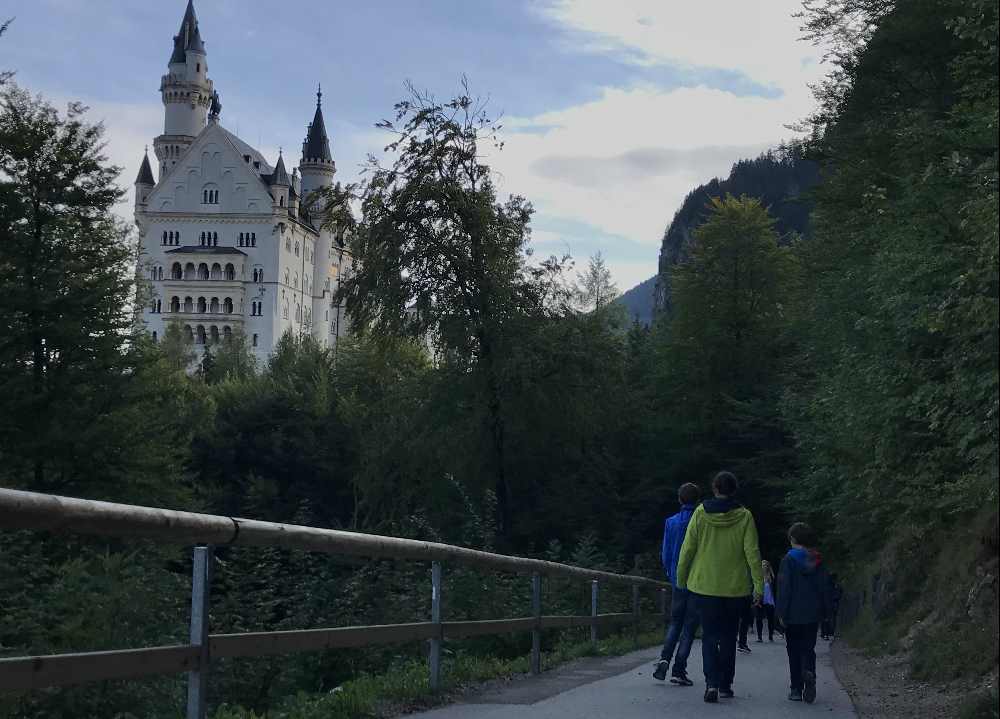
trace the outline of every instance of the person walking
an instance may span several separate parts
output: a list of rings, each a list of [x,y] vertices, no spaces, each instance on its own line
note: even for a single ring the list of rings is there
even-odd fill
[[[752,650],[749,646],[748,641],[750,628],[754,621],[754,614],[756,607],[752,597],[748,595],[743,599],[739,615],[739,624],[737,650],[741,653],[750,654]]]
[[[831,609],[830,582],[820,554],[816,549],[816,536],[809,524],[795,523],[789,528],[788,535],[791,548],[783,559],[779,568],[776,611],[785,627],[786,645],[789,664],[790,684],[789,700],[812,703],[816,696],[816,664],[815,647],[819,624],[827,618]]]
[[[762,560],[762,572],[764,579],[764,588],[762,601],[755,606],[755,624],[758,644],[763,641],[762,632],[765,619],[767,623],[769,641],[774,642],[775,618],[775,604],[774,587],[775,577],[772,566],[767,560]]]
[[[745,597],[750,595],[758,602],[764,590],[757,531],[752,514],[733,499],[740,487],[737,478],[731,472],[721,471],[712,481],[713,498],[705,501],[692,515],[679,556],[676,573],[676,584],[693,594],[703,628],[702,635],[703,668],[706,680],[705,701],[711,703],[734,696],[733,687],[739,617]]]
[[[686,534],[687,527],[701,497],[701,491],[694,483],[685,483],[679,488],[678,497],[681,507],[679,512],[665,520],[661,557],[667,580],[673,583],[671,597],[670,620],[660,658],[653,673],[653,678],[661,681],[665,679],[676,648],[671,682],[683,686],[692,686],[693,682],[687,677],[687,662],[699,621],[696,607],[688,591],[676,585],[676,571],[679,554]]]

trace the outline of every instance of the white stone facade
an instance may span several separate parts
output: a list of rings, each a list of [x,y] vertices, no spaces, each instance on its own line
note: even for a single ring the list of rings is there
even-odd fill
[[[178,322],[198,349],[241,332],[260,362],[265,362],[283,333],[310,334],[323,346],[333,346],[346,330],[346,319],[332,298],[343,273],[350,270],[350,258],[336,232],[323,228],[321,212],[310,216],[302,206],[303,194],[332,183],[335,171],[319,100],[303,146],[302,177],[287,174],[282,156],[273,168],[259,152],[223,128],[218,119],[221,106],[207,75],[206,55],[190,0],[160,92],[166,109],[164,133],[154,140],[159,172],[155,182],[147,156],[136,180],[135,220],[142,240],[141,272],[150,281],[151,295],[141,316],[147,331],[160,340],[169,322]]]

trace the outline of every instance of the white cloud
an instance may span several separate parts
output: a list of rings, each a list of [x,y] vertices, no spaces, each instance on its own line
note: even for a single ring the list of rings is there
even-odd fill
[[[724,69],[744,73],[759,85],[780,89],[770,97],[740,95],[704,86],[666,90],[653,85],[603,88],[599,98],[581,105],[528,117],[506,117],[509,134],[504,150],[489,159],[502,174],[501,190],[524,195],[536,205],[539,220],[570,220],[596,227],[595,235],[616,235],[649,246],[649,261],[644,266],[623,255],[609,239],[602,248],[623,291],[656,271],[657,250],[662,233],[688,192],[713,177],[727,175],[731,165],[795,135],[785,127],[806,117],[813,107],[809,84],[823,75],[816,49],[799,41],[798,21],[791,15],[800,5],[788,0],[687,4],[659,0],[610,3],[599,0],[558,0],[543,10],[551,19],[588,38],[590,50],[613,54],[635,64]]]

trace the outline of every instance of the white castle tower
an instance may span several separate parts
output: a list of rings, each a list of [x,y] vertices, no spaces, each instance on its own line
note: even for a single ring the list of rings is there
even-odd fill
[[[141,318],[154,339],[161,339],[169,323],[174,323],[199,350],[232,337],[243,336],[261,361],[266,359],[283,333],[310,334],[323,345],[332,346],[347,328],[342,312],[332,301],[338,282],[351,263],[337,231],[324,226],[321,206],[310,212],[304,201],[310,192],[331,185],[336,170],[322,112],[320,91],[313,120],[308,127],[298,170],[289,176],[281,152],[273,167],[261,153],[220,125],[221,101],[208,76],[207,55],[192,0],[188,2],[159,91],[165,108],[164,132],[153,141],[160,175],[154,179],[148,153],[143,159],[135,184],[135,217],[143,246],[142,273],[150,282],[151,298]]]

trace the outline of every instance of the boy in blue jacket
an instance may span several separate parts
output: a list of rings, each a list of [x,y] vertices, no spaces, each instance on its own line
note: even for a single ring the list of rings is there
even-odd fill
[[[830,614],[831,605],[829,577],[816,546],[816,534],[808,524],[796,523],[789,528],[788,536],[791,548],[782,560],[779,571],[776,612],[785,628],[786,644],[789,663],[791,691],[788,698],[793,701],[814,702],[816,695],[816,663],[815,648],[818,627]]]
[[[686,668],[694,637],[699,621],[694,599],[690,592],[677,586],[677,569],[678,559],[690,519],[701,497],[700,489],[694,483],[685,483],[679,489],[678,494],[681,510],[665,521],[661,558],[667,579],[673,584],[671,599],[671,616],[660,658],[653,673],[654,678],[661,681],[665,679],[675,648],[676,653],[670,682],[683,686],[692,686],[693,682],[687,676]]]

